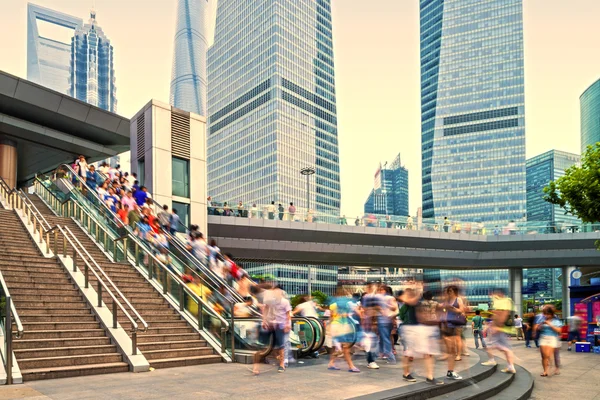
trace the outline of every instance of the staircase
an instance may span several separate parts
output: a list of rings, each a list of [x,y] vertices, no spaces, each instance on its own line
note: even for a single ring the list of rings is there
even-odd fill
[[[153,368],[165,368],[222,362],[222,358],[201,338],[200,334],[183,319],[180,315],[148,281],[129,263],[114,263],[74,220],[69,218],[57,217],[37,195],[27,195],[51,225],[59,224],[70,229],[89,253],[96,261],[149,325],[148,332],[138,332],[138,347]],[[119,309],[118,320],[127,330],[128,322]],[[109,301],[106,294],[104,300]],[[91,277],[90,282],[96,282]]]
[[[15,213],[11,211],[0,209],[0,268],[11,294],[25,331],[23,338],[13,341],[13,349],[24,381],[129,371],[129,367],[91,311],[89,306],[64,269],[56,260],[43,257]]]

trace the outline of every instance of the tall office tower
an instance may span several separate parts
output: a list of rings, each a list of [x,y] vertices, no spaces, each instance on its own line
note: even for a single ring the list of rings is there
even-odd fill
[[[71,41],[75,30],[83,24],[82,19],[32,4],[28,2],[27,25],[27,79],[61,93],[69,94],[70,86],[69,81],[70,77]]]
[[[466,298],[470,306],[476,306],[479,304],[486,304],[491,305],[490,290],[496,288],[503,289],[507,294],[509,290],[509,271],[505,269],[463,270],[446,270],[424,269],[423,274],[424,290],[433,292],[434,296],[438,298],[442,293],[442,288],[446,287],[450,284],[455,284],[460,288],[461,292]]]
[[[588,145],[594,145],[598,142],[600,142],[600,79],[594,83],[580,96],[581,134],[581,154],[584,154]]]
[[[408,201],[408,170],[400,164],[400,153],[389,166],[385,163],[382,167],[381,163],[374,176],[374,187],[366,201],[364,207],[364,213],[369,214],[394,215],[399,216],[407,216],[409,212]]]
[[[182,110],[205,116],[207,109],[206,103],[207,93],[207,64],[206,60],[208,47],[207,34],[209,11],[208,0],[178,0],[176,30],[175,34],[170,93],[170,101],[171,105]]]
[[[218,4],[214,45],[208,50],[208,73],[209,91],[208,182],[209,194],[218,202],[226,201],[265,204],[274,201],[285,204],[293,201],[300,210],[307,207],[306,178],[299,171],[306,167],[313,167],[316,173],[310,177],[310,207],[319,215],[327,214],[340,215],[340,189],[334,65],[330,0],[306,0],[298,1],[264,0],[241,1],[235,0],[220,0]]]
[[[108,111],[117,113],[116,82],[114,63],[113,47],[96,20],[96,13],[92,9],[88,23],[77,29],[72,40],[70,86],[70,95],[80,100]]]
[[[448,218],[465,221],[480,221],[492,224],[525,219],[526,194],[525,189],[525,132],[523,31],[522,0],[420,0],[422,161],[423,218]]]
[[[544,232],[571,231],[574,225],[581,224],[575,216],[565,214],[563,209],[544,200],[544,189],[550,181],[554,181],[563,176],[566,169],[581,162],[579,155],[556,150],[551,150],[527,160],[527,219],[530,229],[539,225],[538,230]],[[540,289],[534,292],[537,298],[543,297],[547,299],[562,299],[562,285],[557,278],[562,269],[542,268],[540,269],[524,269],[524,276],[527,280],[527,287],[534,291],[536,283]],[[540,283],[546,285],[541,287]],[[532,291],[529,295],[534,295]]]

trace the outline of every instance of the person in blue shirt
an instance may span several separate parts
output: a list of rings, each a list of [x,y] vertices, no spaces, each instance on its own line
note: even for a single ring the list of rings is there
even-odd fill
[[[144,216],[137,225],[135,234],[136,233],[142,240],[146,240],[148,239],[148,235],[152,229],[150,225],[149,224],[148,218]]]
[[[88,170],[86,174],[86,182],[90,189],[92,190],[96,190],[98,178],[98,175],[93,165],[91,165]]]
[[[137,190],[133,193],[133,195],[135,199],[138,206],[141,207],[146,203],[146,199],[148,198],[147,189],[144,185]]]
[[[543,320],[536,325],[536,329],[540,334],[539,344],[540,344],[542,360],[543,372],[540,376],[545,377],[549,376],[549,369],[550,359],[554,354],[555,362],[555,369],[554,374],[559,375],[559,358],[555,353],[555,349],[560,348],[560,341],[559,336],[561,332],[562,324],[560,320],[556,317],[555,308],[551,305],[546,305],[543,310]]]
[[[170,231],[171,235],[173,235],[177,232],[178,226],[180,223],[180,217],[179,217],[176,209],[172,209],[172,213],[169,219],[170,227]]]

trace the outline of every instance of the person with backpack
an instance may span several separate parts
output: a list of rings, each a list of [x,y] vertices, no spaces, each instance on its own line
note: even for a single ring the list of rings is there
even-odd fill
[[[504,353],[507,363],[507,367],[501,370],[502,372],[515,374],[516,372],[514,365],[514,354],[509,339],[509,335],[514,328],[514,323],[512,319],[514,305],[511,299],[506,296],[503,289],[497,288],[492,295],[492,306],[494,310],[492,321],[488,329],[488,345],[487,349],[489,360],[481,364],[487,366],[492,366],[497,364],[491,349],[495,349]]]
[[[477,314],[473,317],[472,322],[473,338],[474,336],[475,348],[478,349],[479,347],[479,338],[481,341],[482,346],[484,349],[487,347],[483,336],[484,327],[483,329],[484,320],[481,316],[481,311],[476,309],[475,313]]]

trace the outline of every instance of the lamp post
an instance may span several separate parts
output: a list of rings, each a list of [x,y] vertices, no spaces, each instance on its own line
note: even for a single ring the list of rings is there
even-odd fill
[[[307,176],[306,177],[307,201],[307,223],[308,219],[310,207],[310,176],[316,173],[315,167],[306,167],[300,170],[301,175]],[[307,268],[308,275],[307,279],[308,287],[308,296],[312,295],[311,280],[311,268],[310,263]]]

